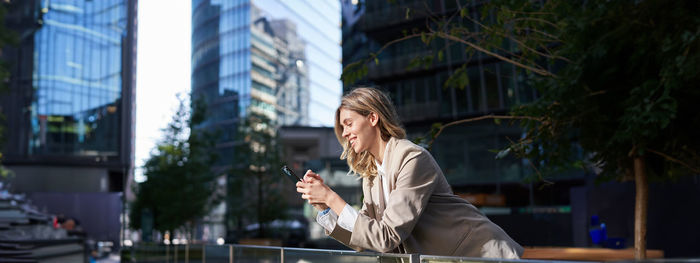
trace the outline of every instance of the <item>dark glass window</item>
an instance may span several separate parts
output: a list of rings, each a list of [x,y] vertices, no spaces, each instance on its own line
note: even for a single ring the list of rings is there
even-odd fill
[[[490,64],[484,66],[484,75],[486,95],[486,101],[487,109],[492,110],[497,109],[501,109],[501,96],[502,94],[499,86],[499,82],[497,74],[497,64]]]
[[[30,154],[39,155],[118,156],[121,130],[122,50],[127,31],[126,8],[126,0],[82,1],[56,1],[41,1],[42,10],[49,10],[43,15],[44,23],[35,36],[36,43],[33,85],[36,91],[33,98],[31,112],[32,136],[29,142]]]

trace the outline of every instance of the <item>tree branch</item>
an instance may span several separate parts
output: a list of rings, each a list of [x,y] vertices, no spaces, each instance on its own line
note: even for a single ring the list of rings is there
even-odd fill
[[[368,58],[364,60],[361,64],[364,64],[369,62],[373,60],[378,57],[378,55],[382,53],[385,49],[394,44],[402,41],[414,38],[419,37],[422,35],[420,34],[411,34],[398,39],[393,40],[387,43],[375,53]],[[349,67],[356,63],[353,63],[348,65],[343,69],[343,73]]]
[[[555,28],[559,29],[559,27],[555,24],[551,22],[540,18],[524,17],[519,17],[521,18],[516,18],[506,21],[508,22],[525,21],[529,20],[531,21],[535,21],[550,25]]]
[[[528,159],[527,161],[530,165],[537,175],[540,181],[541,181],[546,185],[553,185],[554,183],[548,180],[546,180],[542,174],[533,163],[533,162]],[[532,142],[531,141],[531,140],[520,139],[519,144],[528,143]],[[510,138],[506,137],[506,138],[511,144],[512,145],[516,145],[516,143],[512,140]],[[516,152],[515,154],[520,154],[523,159],[525,154],[523,149],[520,150],[521,154]],[[512,146],[511,149],[513,149]]]
[[[541,121],[541,118],[537,118],[528,116],[512,116],[496,115],[491,114],[478,117],[454,121],[441,126],[438,130],[436,134],[432,136],[431,141],[427,145],[432,145],[434,141],[441,133],[445,128],[456,125],[471,122],[487,119],[508,119],[515,120],[526,119],[530,120]]]
[[[652,149],[647,149],[647,151],[658,155],[672,162],[678,163],[679,164],[687,168],[693,172],[697,174],[700,174],[700,169],[692,166],[678,159],[672,157],[666,154],[656,151]]]
[[[492,29],[492,28],[487,26],[472,18],[467,16],[467,19],[485,29],[486,29],[487,32],[496,34],[504,37],[510,39],[510,40],[515,42],[521,46],[541,56],[550,58],[555,59],[559,59],[567,62],[571,61],[564,57],[548,54],[543,53],[527,45],[521,41],[509,35],[504,34]],[[554,40],[558,41],[559,40],[555,38],[552,40]],[[544,34],[546,33],[541,32]]]
[[[532,71],[540,75],[545,76],[557,77],[556,75],[546,70],[532,67],[502,56],[496,53],[490,51],[482,47],[475,44],[459,38],[446,34],[443,32],[437,32],[431,34],[437,34],[438,38],[439,37],[463,43],[477,50],[486,54],[497,58],[501,60],[522,68],[528,70]]]

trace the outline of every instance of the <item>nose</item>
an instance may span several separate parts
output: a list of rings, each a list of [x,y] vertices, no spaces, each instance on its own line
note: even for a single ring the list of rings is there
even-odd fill
[[[348,129],[345,127],[343,127],[343,130],[341,136],[347,139],[348,136],[350,135]]]

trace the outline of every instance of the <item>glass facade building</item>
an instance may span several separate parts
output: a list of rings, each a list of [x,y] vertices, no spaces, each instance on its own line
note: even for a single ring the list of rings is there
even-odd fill
[[[207,117],[199,128],[217,132],[216,145],[219,159],[213,170],[224,171],[234,163],[234,149],[238,143],[236,135],[240,121],[250,114],[261,114],[272,120],[276,127],[287,126],[332,126],[334,109],[339,105],[342,88],[339,78],[341,73],[340,22],[340,6],[338,1],[274,0],[192,0],[191,94],[193,100],[204,100],[207,106]],[[210,220],[200,226],[214,236],[226,236],[221,208],[209,215]]]
[[[121,191],[124,177],[130,173],[133,165],[134,101],[135,70],[136,0],[77,1],[73,0],[55,0],[51,1],[14,1],[8,5],[10,13],[6,18],[6,26],[18,34],[19,45],[6,48],[2,58],[12,63],[10,85],[10,91],[3,99],[3,113],[8,120],[8,143],[5,148],[6,164],[24,166],[40,165],[97,167],[102,170],[96,174],[107,174],[109,183],[96,187],[101,190]],[[85,191],[93,191],[92,187],[86,185]],[[16,173],[21,174],[24,169],[19,168]]]
[[[343,91],[347,92],[357,85],[375,85],[390,94],[410,138],[426,136],[434,123],[444,123],[488,114],[505,115],[513,106],[534,100],[538,93],[527,84],[524,74],[519,74],[519,70],[511,64],[477,53],[470,57],[464,44],[447,42],[437,37],[428,48],[418,37],[388,46],[379,56],[379,64],[369,63],[367,76],[353,85],[345,86]],[[505,122],[499,125],[490,120],[485,120],[446,128],[432,145],[431,151],[451,184],[458,191],[497,193],[504,191],[512,193],[525,193],[524,196],[511,196],[507,201],[512,205],[531,205],[534,199],[527,196],[528,184],[523,183],[524,178],[534,172],[527,161],[512,157],[497,160],[490,150],[501,149],[521,137],[523,132],[517,124],[509,125]],[[375,52],[387,43],[403,36],[402,32],[425,27],[428,14],[448,16],[459,12],[457,2],[444,0],[432,1],[411,0],[397,1],[393,4],[388,1],[355,1],[343,0],[343,61],[345,65],[367,57],[370,52]],[[464,89],[443,87],[449,75],[466,63],[470,83]],[[413,58],[430,52],[437,53],[440,48],[444,50],[444,59],[426,67],[407,68]],[[405,8],[411,8],[413,15],[407,20]],[[562,175],[563,179],[570,179],[572,175]]]
[[[26,1],[6,1],[5,27],[17,34],[17,44],[3,46],[2,59],[10,73],[7,83],[9,91],[0,95],[0,112],[5,117],[3,138],[2,164],[14,174],[11,183],[13,192],[26,194],[28,200],[48,213],[77,219],[85,232],[86,239],[112,241],[116,249],[120,244],[120,232],[125,225],[120,218],[124,210],[123,199],[133,172],[134,126],[134,100],[136,76],[136,54],[137,0],[60,0],[42,1],[30,0]],[[97,212],[90,207],[100,207]]]
[[[207,105],[209,115],[202,128],[218,131],[217,144],[222,166],[231,162],[237,125],[242,117],[250,113],[264,114],[279,126],[332,126],[333,111],[338,104],[342,89],[339,79],[341,71],[340,54],[340,4],[334,1],[323,1],[316,6],[308,1],[235,1],[193,0],[192,8],[192,99],[203,98]]]
[[[29,142],[29,154],[67,155],[118,156],[122,98],[122,40],[126,35],[127,18],[126,6],[123,0],[115,1],[89,1],[74,3],[77,1],[50,1],[48,6],[42,6],[42,10],[48,10],[43,17],[43,26],[35,36],[36,50],[33,82],[36,92],[31,103],[31,138]]]

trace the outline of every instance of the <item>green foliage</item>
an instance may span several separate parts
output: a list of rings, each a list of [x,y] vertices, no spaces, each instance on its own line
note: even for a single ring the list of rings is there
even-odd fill
[[[228,176],[227,201],[227,210],[230,226],[237,226],[239,230],[245,224],[255,223],[259,225],[257,236],[264,237],[269,233],[265,232],[267,223],[285,217],[287,204],[282,194],[284,185],[279,170],[282,165],[281,150],[277,137],[276,129],[270,119],[263,115],[250,112],[246,118],[240,124],[237,136],[238,145],[236,146],[232,166]]]
[[[445,88],[458,88],[463,90],[465,87],[469,85],[469,79],[467,69],[467,64],[463,64],[463,65],[456,69],[452,75],[446,81],[443,86]]]
[[[0,26],[0,51],[8,44],[17,44],[17,33],[6,28],[4,22]],[[0,96],[4,96],[8,89],[7,85],[10,74],[7,63],[4,60],[0,62]],[[0,106],[0,149],[4,148],[4,144],[6,140],[5,133],[5,117],[1,105]],[[14,174],[2,165],[2,154],[0,151],[0,181],[6,181],[11,179]],[[5,17],[7,13],[7,6],[3,4],[0,4],[0,21],[5,21]]]
[[[542,121],[526,121],[522,124],[527,130],[526,146],[514,145],[510,148],[520,147],[522,156],[541,162],[543,167],[581,166],[580,157],[570,154],[575,151],[573,142],[577,142],[592,162],[603,170],[603,179],[622,179],[632,171],[632,158],[642,155],[652,175],[658,179],[667,178],[700,171],[700,144],[695,136],[694,127],[700,127],[700,115],[694,105],[700,100],[700,76],[700,19],[695,12],[699,6],[697,1],[671,1],[652,0],[635,2],[621,1],[596,2],[584,4],[557,0],[558,6],[545,6],[539,12],[555,14],[555,23],[562,28],[558,37],[562,40],[554,55],[570,58],[572,62],[561,65],[556,79],[531,76],[532,84],[540,91],[541,97],[536,102],[515,109],[513,114],[525,116],[542,116]]]
[[[341,75],[341,80],[347,85],[354,83],[362,78],[367,75],[368,71],[368,67],[364,61],[360,61],[351,63],[344,67],[343,71]],[[375,59],[375,63],[379,64],[379,61]]]
[[[130,217],[131,227],[136,229],[141,227],[141,217],[143,212],[147,210],[153,215],[154,229],[161,231],[171,231],[186,226],[191,227],[193,222],[207,214],[220,200],[221,196],[217,193],[216,175],[210,170],[217,157],[213,150],[214,146],[213,136],[207,131],[194,128],[204,120],[206,108],[202,100],[194,100],[192,107],[192,113],[189,114],[184,102],[181,98],[179,107],[168,127],[164,129],[163,139],[159,142],[144,166],[144,174],[148,179],[144,182],[139,184],[136,193],[136,200],[131,204]]]
[[[673,178],[681,174],[700,173],[700,141],[693,137],[695,127],[700,127],[700,116],[693,105],[700,99],[698,86],[700,73],[700,16],[696,15],[700,2],[651,0],[635,1],[596,1],[592,2],[493,0],[480,5],[459,0],[460,8],[453,13],[428,17],[425,28],[404,32],[402,39],[420,38],[428,51],[412,59],[407,68],[431,67],[436,51],[438,61],[442,61],[444,44],[435,39],[447,41],[448,45],[464,45],[468,59],[462,66],[455,69],[444,83],[445,88],[464,88],[470,84],[467,69],[473,55],[494,57],[516,66],[518,73],[528,80],[525,85],[538,89],[540,98],[533,103],[514,107],[512,113],[513,117],[526,117],[521,123],[527,135],[498,153],[501,158],[510,153],[529,159],[539,174],[554,174],[569,169],[586,167],[582,161],[586,158],[594,166],[603,169],[602,179],[621,178],[630,173],[633,157],[644,156],[652,175],[658,178]],[[353,63],[344,69],[343,80],[347,85],[367,75],[366,60]],[[430,129],[431,138],[438,134],[440,127]],[[380,52],[396,41],[391,41]]]

